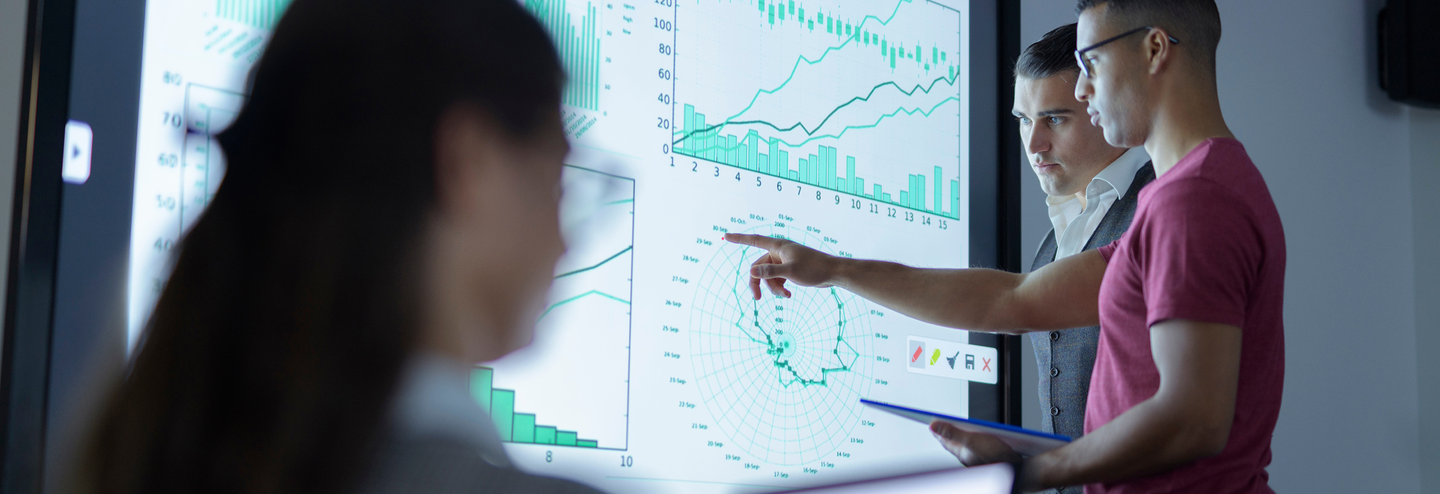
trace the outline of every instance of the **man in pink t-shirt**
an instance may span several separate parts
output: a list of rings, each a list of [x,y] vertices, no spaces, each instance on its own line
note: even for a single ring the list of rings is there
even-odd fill
[[[1269,493],[1270,440],[1278,417],[1283,381],[1283,292],[1286,252],[1281,221],[1262,176],[1223,121],[1216,88],[1215,56],[1222,29],[1214,0],[1080,0],[1076,57],[1082,73],[1075,92],[1112,147],[1145,146],[1159,177],[1141,192],[1131,229],[1114,244],[1066,258],[1026,275],[979,269],[918,269],[887,262],[836,258],[783,239],[727,234],[727,240],[765,248],[769,252],[752,266],[751,292],[758,300],[763,285],[778,296],[787,296],[786,281],[805,286],[838,286],[915,318],[948,327],[1016,334],[1098,324],[1102,328],[1090,390],[1084,436],[1065,446],[1025,459],[994,436],[963,432],[940,421],[930,425],[938,440],[966,465],[1013,461],[1018,467],[1017,491],[1085,484],[1087,493]]]

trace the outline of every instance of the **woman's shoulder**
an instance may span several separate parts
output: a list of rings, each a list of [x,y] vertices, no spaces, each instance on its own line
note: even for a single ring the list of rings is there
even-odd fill
[[[441,494],[521,492],[547,494],[599,494],[597,490],[572,481],[528,474],[511,467],[494,466],[484,460],[478,448],[470,442],[442,436],[391,438],[383,443],[357,491],[363,494],[383,494],[421,492]]]

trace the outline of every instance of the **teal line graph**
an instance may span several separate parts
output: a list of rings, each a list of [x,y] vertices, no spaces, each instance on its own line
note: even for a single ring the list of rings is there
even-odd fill
[[[630,301],[613,295],[596,290],[590,290],[590,291],[553,303],[540,315],[541,320],[547,315],[557,308],[591,296],[596,296],[618,302],[627,305],[631,305]]]
[[[551,300],[539,316],[540,321],[565,307],[587,299],[597,298],[622,304],[629,313],[633,291],[635,183],[633,179],[566,164],[562,178],[566,201],[562,202],[563,228],[576,237],[567,239],[569,250],[558,266],[552,286]]]
[[[633,246],[627,246],[622,250],[600,262],[591,266],[570,271],[557,275],[553,278],[557,279],[589,271],[596,269],[625,254],[633,250]]]
[[[854,41],[858,43],[863,41],[852,36],[844,38],[838,45],[827,47],[817,58],[812,60],[802,54],[792,66],[788,75],[780,84],[771,89],[759,89],[743,109],[725,120],[729,121],[736,118],[751,110],[762,95],[775,93],[785,88],[794,78],[802,63],[809,65],[820,64],[832,52],[842,49]],[[865,15],[858,24],[860,29],[864,29],[865,23],[874,20],[882,26],[888,26],[895,18],[903,5],[912,3],[914,0],[900,0],[887,18],[883,19],[873,15]],[[937,51],[936,54],[942,54],[942,58],[949,58],[947,53]],[[935,5],[948,10],[947,6],[931,3]],[[882,50],[890,47],[881,45]]]
[[[893,81],[889,81],[873,86],[865,96],[858,96],[854,97],[830,111],[812,130],[801,121],[783,128],[773,123],[763,120],[728,120],[724,122],[710,125],[699,129],[684,129],[678,133],[682,136],[671,143],[678,144],[689,139],[698,134],[707,133],[718,130],[728,125],[733,125],[737,126],[754,124],[767,126],[777,131],[786,132],[799,128],[808,136],[812,136],[822,128],[839,111],[857,102],[864,102],[873,97],[876,91],[885,86],[893,86],[904,95],[910,96],[917,92],[929,94],[936,84],[943,81],[953,85],[955,81],[954,75],[947,77],[940,77],[931,82],[929,86],[922,86],[918,84],[908,92]],[[818,136],[820,138],[838,138],[847,130],[854,128],[866,128],[878,125],[879,119],[874,124],[861,126],[847,126],[837,135]],[[942,101],[923,114],[927,116],[937,108],[945,103],[957,99],[952,97]],[[817,138],[813,137],[796,144],[792,144],[782,140],[787,146],[797,147],[805,144]],[[905,109],[903,108],[882,116],[882,118],[893,116]]]
[[[766,82],[752,94],[742,91],[749,102],[729,117],[707,121],[703,107],[726,108],[730,106],[710,99],[713,84],[697,87],[697,95],[682,98],[683,117],[676,115],[670,150],[678,154],[914,211],[959,220],[961,213],[961,171],[945,165],[959,162],[961,86],[961,12],[930,1],[897,0],[888,14],[865,15],[856,23],[835,12],[810,11],[790,0],[753,0],[751,12],[759,12],[776,34],[760,29],[761,46],[797,44],[794,32],[780,32],[787,19],[819,36],[821,30],[836,37],[816,56],[798,53],[788,73],[778,84]],[[905,186],[890,188],[855,174],[857,164],[866,170],[910,168]],[[854,82],[875,78],[830,102],[819,99],[827,90],[814,82],[833,80],[838,74]],[[958,149],[954,154],[908,153],[904,147],[917,145],[931,149]],[[945,43],[910,43],[896,40],[926,34]],[[914,60],[904,73],[896,74],[896,60]],[[811,116],[777,118],[769,113],[773,110]],[[947,119],[952,112],[957,118],[938,126],[929,123],[931,118]],[[767,115],[744,118],[758,106],[766,109]],[[870,58],[876,49],[885,58],[883,66]],[[801,68],[823,64],[818,73],[800,72]],[[877,130],[849,138],[850,130]],[[923,16],[923,30],[909,29]],[[924,77],[915,83],[901,82],[907,77]],[[945,26],[953,14],[955,31]],[[796,153],[796,163],[791,165],[789,154]],[[801,104],[821,107],[806,111]],[[842,50],[849,54],[833,56]]]
[[[794,288],[792,298],[752,300],[748,287],[750,262],[764,251],[732,244],[720,244],[697,281],[688,330],[695,382],[717,427],[729,437],[730,444],[764,462],[783,465],[805,464],[823,458],[845,443],[859,418],[858,399],[869,395],[875,358],[869,323],[871,317],[864,301],[843,290]],[[789,226],[756,228],[745,232],[790,239],[825,251],[824,242],[793,223]]]

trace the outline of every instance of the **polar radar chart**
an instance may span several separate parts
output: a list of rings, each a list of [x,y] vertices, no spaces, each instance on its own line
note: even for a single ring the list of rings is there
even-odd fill
[[[833,288],[792,288],[793,298],[753,300],[747,287],[750,263],[764,251],[725,243],[711,259],[698,283],[699,288],[691,315],[691,351],[696,378],[708,411],[733,444],[764,462],[782,465],[809,463],[831,454],[847,440],[860,419],[859,399],[868,395],[874,359],[871,343],[868,310],[862,300],[848,292]],[[790,227],[747,232],[788,238],[823,250],[823,241]]]

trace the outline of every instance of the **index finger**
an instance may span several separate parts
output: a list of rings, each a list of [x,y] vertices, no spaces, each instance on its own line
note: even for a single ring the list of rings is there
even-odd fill
[[[724,235],[724,240],[734,243],[770,250],[778,249],[781,246],[782,240],[762,235],[744,234],[728,233]]]

